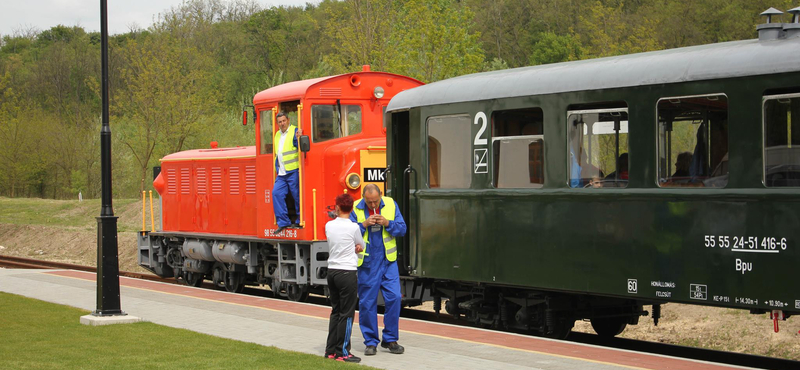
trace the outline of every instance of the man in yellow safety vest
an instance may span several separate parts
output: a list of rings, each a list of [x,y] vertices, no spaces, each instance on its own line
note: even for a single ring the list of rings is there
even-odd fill
[[[276,178],[272,193],[272,198],[274,213],[277,221],[278,229],[273,233],[276,235],[280,234],[283,230],[289,227],[299,227],[299,225],[292,223],[288,215],[288,210],[286,204],[286,198],[290,191],[294,201],[296,214],[299,215],[299,178],[298,173],[300,157],[298,153],[297,130],[296,126],[290,124],[288,117],[285,112],[281,112],[276,115],[279,128],[274,135],[273,148],[275,160]]]
[[[400,288],[399,273],[397,262],[397,244],[395,238],[405,235],[407,227],[396,203],[391,197],[382,197],[380,188],[374,184],[367,184],[363,190],[363,198],[356,203],[350,215],[351,220],[358,223],[367,247],[358,255],[358,276],[359,322],[366,347],[364,355],[376,355],[378,342],[384,348],[395,354],[402,354],[405,348],[397,343],[400,332],[398,328],[402,294]],[[385,306],[384,317],[384,327],[381,341],[379,337],[377,321],[377,297],[379,290],[382,294]]]

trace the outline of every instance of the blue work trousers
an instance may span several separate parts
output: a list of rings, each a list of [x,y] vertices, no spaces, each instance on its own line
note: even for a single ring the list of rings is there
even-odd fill
[[[292,223],[288,215],[288,210],[286,204],[286,197],[290,191],[295,202],[296,213],[299,217],[299,204],[300,200],[299,195],[299,179],[298,170],[288,171],[285,176],[277,176],[272,192],[274,213],[279,227],[287,227]]]
[[[396,261],[391,263],[382,255],[380,261],[372,260],[368,267],[361,266],[358,270],[359,322],[365,346],[377,346],[381,340],[378,335],[377,304],[378,291],[382,293],[385,306],[384,317],[383,342],[398,342],[399,334],[399,317],[401,306],[401,296],[399,276],[399,272]]]

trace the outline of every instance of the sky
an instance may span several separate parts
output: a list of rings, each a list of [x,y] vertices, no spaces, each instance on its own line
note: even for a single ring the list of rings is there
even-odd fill
[[[15,31],[26,30],[33,28],[42,31],[57,25],[74,26],[81,26],[88,32],[100,30],[100,0],[0,0],[0,35],[13,35]],[[170,8],[181,4],[184,0],[107,0],[109,33],[113,35],[130,31],[133,24],[142,29],[148,28],[158,14]],[[293,6],[301,6],[307,3],[319,3],[321,0],[254,0],[264,7],[284,5]]]

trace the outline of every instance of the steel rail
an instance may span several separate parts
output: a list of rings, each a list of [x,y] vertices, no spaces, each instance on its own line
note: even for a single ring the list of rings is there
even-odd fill
[[[97,271],[96,267],[79,265],[60,262],[32,259],[12,256],[0,255],[0,266],[12,268],[37,269],[64,269],[82,271],[96,273]],[[163,278],[150,274],[134,272],[120,271],[118,276],[154,281],[169,283],[177,283],[174,278]]]

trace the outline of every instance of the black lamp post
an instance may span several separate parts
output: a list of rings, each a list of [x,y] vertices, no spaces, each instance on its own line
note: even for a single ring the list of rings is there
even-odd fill
[[[101,214],[97,217],[98,225],[97,276],[97,308],[91,315],[100,316],[125,315],[120,309],[120,290],[119,281],[117,217],[113,214],[112,199],[111,133],[109,123],[108,38],[107,13],[107,0],[100,0],[101,17],[102,103],[101,154],[102,199]]]

